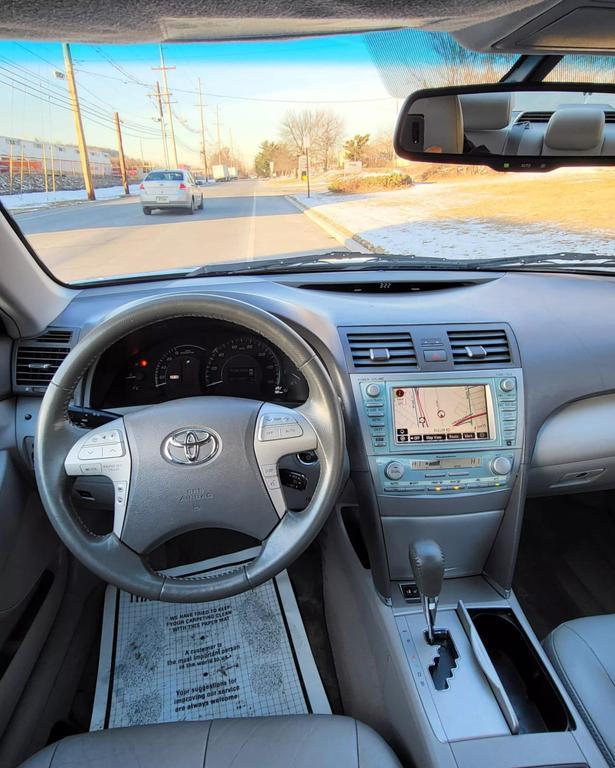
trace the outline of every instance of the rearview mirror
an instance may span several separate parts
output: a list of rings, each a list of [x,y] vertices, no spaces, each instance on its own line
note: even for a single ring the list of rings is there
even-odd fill
[[[395,134],[395,148],[398,155],[409,160],[423,162],[486,165],[499,171],[544,171],[570,165],[603,166],[615,164],[615,86],[601,84],[599,92],[592,84],[522,83],[440,88],[417,91],[408,98],[399,116]]]

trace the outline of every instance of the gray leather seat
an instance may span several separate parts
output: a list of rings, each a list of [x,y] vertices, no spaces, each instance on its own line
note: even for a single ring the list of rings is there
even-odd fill
[[[610,766],[615,766],[615,614],[578,619],[562,624],[547,637],[544,643],[545,650]]]
[[[397,758],[379,735],[361,723],[348,717],[307,715],[219,720],[203,722],[186,722],[115,729],[69,737],[46,748],[28,760],[21,768],[143,768],[250,768],[401,768]]]

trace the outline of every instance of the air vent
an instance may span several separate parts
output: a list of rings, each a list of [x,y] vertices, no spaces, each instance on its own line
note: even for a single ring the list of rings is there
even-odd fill
[[[525,111],[516,119],[515,123],[521,123],[525,122],[536,123],[548,123],[554,112],[549,111]],[[611,124],[615,123],[615,111],[611,110],[604,110],[606,123]]]
[[[550,111],[526,111],[521,114],[515,121],[517,123],[527,122],[536,123],[548,123],[553,113]]]
[[[506,365],[511,363],[511,351],[506,331],[502,329],[465,329],[461,330],[448,330],[448,337],[451,347],[454,366]]]
[[[347,331],[347,341],[355,369],[363,369],[389,367],[410,368],[417,367],[416,354],[410,333],[406,331],[380,331],[376,329],[372,331]]]
[[[307,283],[299,286],[306,290],[343,293],[370,294],[411,293],[430,292],[455,289],[468,286],[473,283],[463,281],[391,281],[357,282],[348,282],[322,283]]]
[[[72,336],[72,330],[62,329],[49,329],[35,340],[39,343],[47,342],[59,344],[69,344]]]
[[[43,393],[62,362],[68,354],[71,348],[70,343],[73,337],[73,330],[50,328],[45,333],[38,337],[21,341],[18,345],[15,357],[14,377],[15,389],[22,392]]]

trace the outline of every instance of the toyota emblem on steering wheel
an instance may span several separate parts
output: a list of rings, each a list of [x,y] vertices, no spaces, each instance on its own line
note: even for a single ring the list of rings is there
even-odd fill
[[[188,427],[174,432],[163,441],[161,453],[163,457],[172,464],[193,465],[199,465],[212,460],[219,451],[220,443],[219,438],[211,431],[201,428]]]

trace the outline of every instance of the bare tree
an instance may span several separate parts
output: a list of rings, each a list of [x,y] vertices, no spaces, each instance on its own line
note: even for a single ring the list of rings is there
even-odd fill
[[[310,151],[313,161],[321,166],[324,170],[328,169],[334,151],[340,142],[343,130],[343,120],[332,110],[320,110],[305,109],[300,111],[294,110],[288,111],[283,117],[280,129],[280,134],[283,142],[289,145],[298,155],[303,154],[309,139]]]
[[[343,131],[343,121],[341,117],[331,110],[319,110],[318,130],[314,145],[313,154],[319,159],[324,171],[327,171],[336,149],[339,146]]]
[[[281,138],[299,155],[304,153],[306,145],[314,132],[315,118],[315,113],[311,110],[303,110],[301,111],[291,110],[286,112],[282,120],[280,130]]]

